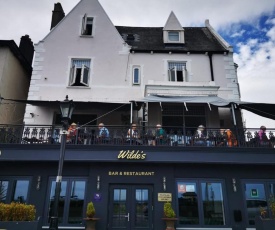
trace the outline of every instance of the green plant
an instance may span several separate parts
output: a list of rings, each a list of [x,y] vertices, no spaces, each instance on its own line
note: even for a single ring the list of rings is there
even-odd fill
[[[275,218],[275,199],[273,194],[271,194],[268,201],[268,206],[271,212],[271,216],[272,214],[271,218]]]
[[[271,219],[275,219],[275,198],[273,194],[271,194],[269,198],[267,204],[268,202],[268,209],[270,210],[271,214],[270,220]],[[268,213],[267,208],[266,208],[260,206],[259,208],[261,217],[264,219],[268,216],[267,213]]]
[[[29,205],[22,203],[11,202],[13,203],[9,204],[0,203],[0,221],[33,221],[35,220],[36,210],[34,205]]]
[[[87,205],[86,216],[89,218],[93,218],[95,214],[95,210],[93,202],[89,202]]]
[[[165,204],[164,202],[164,216],[167,218],[175,218],[176,216],[175,212],[172,207],[172,204],[170,202],[166,202]]]

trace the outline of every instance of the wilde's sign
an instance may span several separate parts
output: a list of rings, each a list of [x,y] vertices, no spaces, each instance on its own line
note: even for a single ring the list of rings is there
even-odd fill
[[[119,153],[117,158],[119,159],[136,160],[144,160],[146,158],[146,154],[142,151],[136,150],[138,151],[132,150],[133,151],[129,150],[121,150],[120,153]]]

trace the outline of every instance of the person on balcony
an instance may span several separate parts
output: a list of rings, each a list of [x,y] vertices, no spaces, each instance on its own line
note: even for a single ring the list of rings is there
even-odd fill
[[[270,145],[270,141],[267,136],[266,133],[266,128],[265,126],[261,126],[259,132],[258,130],[259,144],[261,146],[268,146]]]
[[[130,144],[141,145],[142,143],[142,141],[140,139],[140,135],[137,129],[137,126],[134,122],[129,130],[128,129],[127,136],[127,142],[132,143]]]
[[[196,146],[212,146],[212,145],[211,141],[208,140],[207,133],[204,126],[203,125],[199,125],[197,129],[193,138],[193,145]]]
[[[166,133],[164,129],[162,128],[161,124],[157,124],[156,127],[155,137],[155,141],[157,145],[163,145],[165,142]]]
[[[68,129],[67,139],[67,143],[74,143],[76,142],[77,134],[77,125],[76,123],[72,123]]]
[[[105,143],[109,141],[110,134],[108,129],[105,126],[104,128],[104,123],[99,123],[98,128],[99,129],[98,136],[98,142],[101,143]]]
[[[225,132],[225,133],[227,144],[228,147],[232,147],[237,146],[237,141],[235,136],[231,130],[230,129],[226,129]]]

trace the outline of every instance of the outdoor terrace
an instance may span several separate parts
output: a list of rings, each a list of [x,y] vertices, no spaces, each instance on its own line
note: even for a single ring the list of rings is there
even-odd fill
[[[110,134],[103,137],[99,137],[99,130],[97,126],[79,126],[77,129],[76,135],[69,138],[67,138],[67,145],[111,145],[122,146],[129,145],[158,146],[169,146],[173,147],[182,146],[194,147],[203,146],[215,147],[220,148],[225,147],[244,148],[248,147],[263,148],[275,148],[275,129],[267,129],[266,132],[267,140],[263,141],[260,141],[258,133],[259,129],[254,128],[236,129],[232,130],[231,141],[225,131],[226,128],[219,129],[215,128],[207,128],[205,131],[205,136],[201,139],[196,132],[196,127],[162,127],[165,131],[164,135],[159,136],[156,127],[140,126],[137,127],[138,135],[127,135],[128,130],[132,128],[128,126],[106,126]],[[42,144],[47,144],[56,145],[60,144],[62,132],[62,126],[36,125],[0,125],[0,144],[19,144],[26,145],[31,144],[35,145]]]

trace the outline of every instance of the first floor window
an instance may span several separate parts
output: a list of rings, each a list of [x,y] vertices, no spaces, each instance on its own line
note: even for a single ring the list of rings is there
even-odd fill
[[[89,86],[90,62],[90,60],[88,59],[73,59],[72,61],[70,75],[70,80],[69,85],[72,86]]]
[[[169,81],[179,82],[183,82],[187,81],[186,74],[187,76],[186,66],[186,62],[168,62],[168,73]]]
[[[93,21],[94,21],[93,17],[87,17],[87,15],[85,14],[82,19],[82,26],[81,35],[91,35],[89,36],[93,35]]]
[[[187,105],[188,110],[186,110],[185,106],[182,104],[173,104],[163,103],[162,106],[162,124],[164,128],[165,126],[166,132],[171,134],[174,133],[176,134],[178,130],[181,130],[183,125],[186,127],[187,135],[193,135],[195,131],[199,125],[206,125],[206,121],[207,119],[205,110],[205,106],[201,105]]]
[[[133,84],[136,85],[140,84],[140,67],[138,66],[134,66],[133,69]]]
[[[225,218],[225,214],[224,203],[223,186],[221,182],[209,180],[182,180],[177,182],[177,184],[179,223],[181,225],[186,225],[217,226],[226,225]]]

